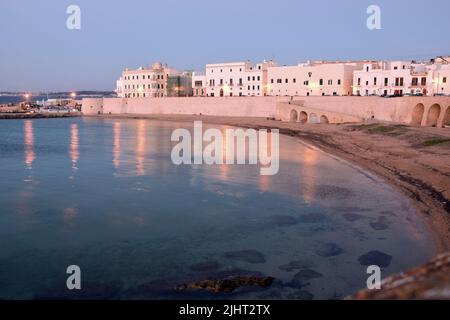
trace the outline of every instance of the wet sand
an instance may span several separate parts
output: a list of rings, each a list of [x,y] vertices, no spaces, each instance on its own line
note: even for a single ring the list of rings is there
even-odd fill
[[[376,122],[357,124],[328,125],[324,124],[317,125],[283,122],[261,118],[221,117],[186,115],[103,115],[103,117],[138,118],[177,121],[188,121],[201,120],[207,123],[242,127],[247,128],[272,128],[279,129],[280,133],[295,137],[315,146],[328,153],[338,156],[378,175],[409,197],[429,226],[436,243],[436,249],[438,253],[450,251],[450,129],[422,128]]]

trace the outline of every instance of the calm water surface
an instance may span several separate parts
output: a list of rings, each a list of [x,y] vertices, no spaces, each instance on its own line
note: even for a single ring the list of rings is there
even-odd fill
[[[0,298],[123,298],[200,298],[323,299],[342,298],[366,285],[366,253],[378,251],[369,262],[384,264],[383,275],[394,273],[426,261],[433,253],[433,244],[425,228],[407,199],[375,177],[347,163],[304,145],[290,137],[280,136],[280,173],[274,177],[260,176],[257,166],[174,166],[170,159],[171,148],[170,135],[175,128],[183,127],[190,128],[193,124],[142,120],[90,119],[10,120],[0,122]],[[197,280],[237,275],[270,275],[277,280],[267,289],[247,288],[225,295],[173,291],[175,286]],[[66,267],[75,264],[82,269],[82,291],[75,293],[66,290]]]

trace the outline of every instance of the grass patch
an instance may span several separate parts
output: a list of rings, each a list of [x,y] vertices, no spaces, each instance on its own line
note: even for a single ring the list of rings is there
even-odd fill
[[[450,139],[435,138],[437,139],[432,139],[424,141],[423,144],[426,147],[428,147],[450,142]]]

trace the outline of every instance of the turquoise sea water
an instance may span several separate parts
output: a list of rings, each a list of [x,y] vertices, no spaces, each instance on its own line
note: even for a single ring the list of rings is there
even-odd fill
[[[320,299],[342,298],[366,285],[366,261],[382,264],[384,276],[422,263],[433,255],[433,244],[422,222],[407,199],[373,175],[289,137],[280,136],[280,173],[275,176],[260,176],[258,166],[218,165],[174,166],[169,155],[174,144],[169,139],[174,128],[191,128],[193,124],[145,120],[123,119],[73,118],[67,119],[12,120],[0,121],[0,299],[60,298],[129,299],[201,298]],[[271,276],[276,279],[269,288],[250,287],[219,295],[209,293],[173,290],[177,285],[210,278],[215,279],[237,275]],[[77,264],[82,269],[82,290],[75,292],[66,289],[66,267]]]

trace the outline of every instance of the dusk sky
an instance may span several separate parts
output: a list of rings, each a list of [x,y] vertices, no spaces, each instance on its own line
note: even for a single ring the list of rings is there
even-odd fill
[[[241,61],[249,59],[255,62],[273,58],[281,65],[297,63],[301,61],[319,59],[428,59],[437,55],[450,55],[450,18],[450,1],[446,0],[338,0],[319,0],[311,1],[289,0],[229,0],[225,1],[205,0],[168,0],[160,1],[130,0],[126,1],[50,0],[31,1],[19,0],[0,0],[0,91],[114,90],[117,79],[123,69],[149,65],[154,61],[162,61],[181,70],[203,70],[206,63]],[[380,5],[382,12],[382,30],[369,30],[366,26],[367,15],[366,10],[370,4]],[[66,28],[67,6],[75,4],[81,7],[81,30],[70,30]]]

